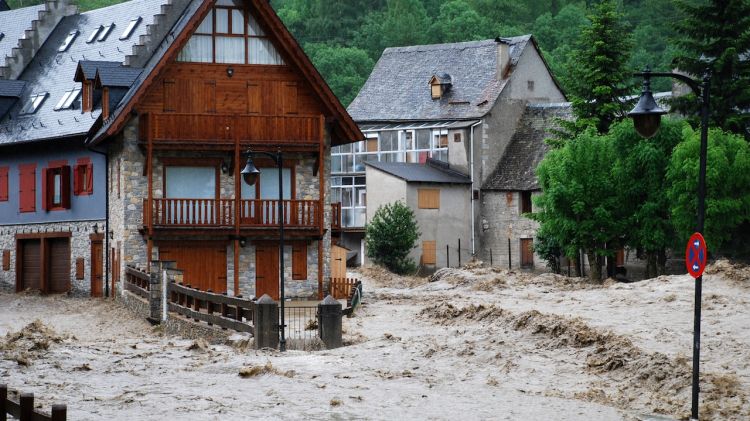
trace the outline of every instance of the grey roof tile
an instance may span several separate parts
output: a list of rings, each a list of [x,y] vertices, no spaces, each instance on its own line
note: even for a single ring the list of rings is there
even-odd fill
[[[0,97],[9,97],[20,98],[27,83],[23,81],[13,80],[0,80]]]
[[[82,60],[79,61],[75,76],[75,81],[90,80],[94,80],[96,76],[96,73],[99,68],[108,67],[122,67],[122,61],[102,61]]]
[[[558,104],[548,104],[528,105],[517,126],[514,134],[499,163],[482,187],[485,190],[516,191],[532,191],[540,189],[536,175],[536,168],[549,150],[545,140],[551,136],[551,131],[558,126],[556,119],[572,119],[572,111],[569,103],[560,103]]]
[[[111,87],[129,88],[141,73],[143,69],[120,66],[118,67],[98,67],[96,79],[96,87],[106,86]]]
[[[480,118],[490,111],[508,80],[499,78],[497,69],[498,43],[497,39],[459,43],[389,48],[385,50],[366,83],[348,109],[356,122],[379,121],[453,119],[465,119]],[[429,83],[433,75],[450,74],[452,88],[439,100],[432,100]],[[502,39],[509,44],[511,66],[515,66],[531,39],[531,35]]]
[[[13,48],[18,47],[18,40],[25,36],[25,31],[32,29],[32,21],[39,19],[39,12],[45,11],[45,4],[13,9],[5,11],[0,11],[0,33],[5,34],[0,41],[0,62],[4,63],[5,57],[10,56]]]
[[[101,111],[97,109],[92,113],[82,114],[80,108],[54,111],[55,106],[66,92],[79,84],[73,81],[79,61],[97,60],[122,63],[126,55],[131,53],[132,47],[147,30],[147,23],[152,22],[154,15],[161,13],[161,5],[168,0],[132,0],[123,3],[63,18],[37,54],[18,79],[29,83],[22,97],[5,118],[0,119],[0,145],[32,142],[63,137],[80,136],[87,134],[96,122]],[[33,93],[49,92],[49,96],[36,113],[19,117],[18,113]],[[91,32],[101,25],[107,25],[115,23],[114,31],[103,41],[86,42]],[[142,16],[144,21],[127,40],[120,40],[119,35],[135,16]],[[70,32],[77,29],[80,33],[67,51],[58,53],[58,49]],[[4,12],[0,12],[0,23],[5,21],[1,17]]]
[[[471,184],[471,179],[465,175],[449,169],[446,165],[441,165],[435,162],[428,162],[427,164],[407,163],[379,162],[366,162],[367,165],[402,179],[408,182],[435,183],[448,184]]]

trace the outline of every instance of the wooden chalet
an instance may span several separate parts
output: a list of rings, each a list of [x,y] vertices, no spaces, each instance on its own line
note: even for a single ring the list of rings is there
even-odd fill
[[[89,146],[108,150],[110,203],[108,216],[116,249],[113,276],[119,277],[125,264],[147,267],[153,261],[175,261],[184,272],[184,281],[196,288],[234,295],[279,297],[279,219],[285,220],[287,296],[303,298],[320,297],[330,274],[332,207],[330,200],[330,147],[365,138],[266,0],[197,0],[180,2],[165,19],[175,21],[161,39],[147,40],[121,65],[81,63],[75,80],[81,81],[85,105],[88,97],[102,97],[101,123],[88,139]],[[258,156],[253,159],[262,174],[254,187],[244,183],[240,174],[248,152],[283,152],[283,197],[279,196],[278,170],[272,160]],[[277,210],[278,200],[283,200],[283,216]]]

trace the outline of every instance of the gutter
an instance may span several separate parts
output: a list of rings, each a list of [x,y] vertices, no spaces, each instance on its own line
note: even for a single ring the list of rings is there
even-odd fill
[[[475,216],[474,184],[474,128],[479,125],[482,124],[483,120],[479,121],[470,127],[470,164],[471,186],[470,196],[471,204],[471,233],[472,255],[476,257],[476,253]]]

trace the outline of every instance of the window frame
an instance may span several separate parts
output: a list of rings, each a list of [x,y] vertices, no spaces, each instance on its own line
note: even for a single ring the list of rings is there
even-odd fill
[[[74,168],[74,187],[73,191],[75,196],[87,196],[93,194],[93,180],[94,176],[93,171],[93,164],[89,158],[82,158],[78,159]]]
[[[519,212],[521,215],[533,212],[533,208],[532,193],[531,191],[519,191]]]
[[[49,162],[48,168],[43,168],[42,172],[43,176],[42,182],[43,200],[43,209],[47,211],[61,211],[71,209],[71,168],[66,161]],[[59,180],[59,200],[55,200],[56,192],[56,181]]]

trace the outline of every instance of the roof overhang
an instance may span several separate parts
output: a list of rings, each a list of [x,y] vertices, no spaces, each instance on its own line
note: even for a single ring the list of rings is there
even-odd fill
[[[462,129],[469,128],[479,123],[482,120],[442,120],[434,121],[419,121],[397,122],[360,123],[359,129],[364,132],[403,130],[446,129]]]

